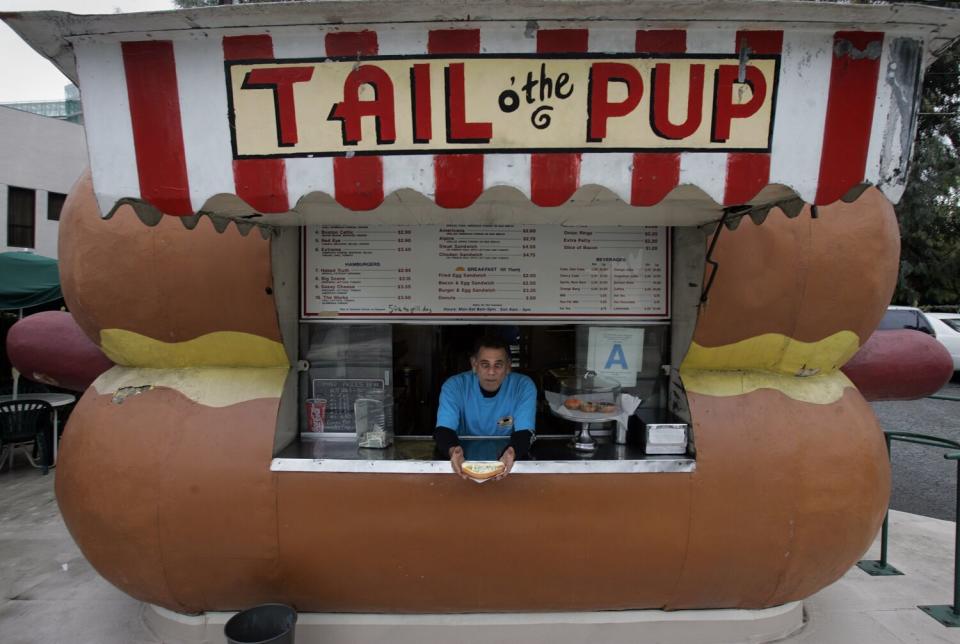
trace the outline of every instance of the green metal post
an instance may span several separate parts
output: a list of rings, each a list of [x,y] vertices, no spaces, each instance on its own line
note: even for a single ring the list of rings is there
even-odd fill
[[[957,528],[957,522],[960,521],[960,459],[957,462],[957,493],[955,513],[955,541],[954,564],[954,594],[953,598],[952,611],[954,615],[960,617],[960,529]]]
[[[922,605],[917,607],[945,626],[953,628],[960,627],[960,530],[957,526],[956,520],[960,517],[960,453],[956,452],[944,455],[945,459],[957,461],[957,495],[955,522],[954,578],[954,593],[952,605]]]
[[[881,551],[879,560],[862,560],[857,563],[856,566],[871,576],[892,576],[904,574],[887,562],[888,543],[889,513],[889,502],[886,510],[881,532]],[[892,462],[891,453],[891,445],[893,438],[889,433],[884,432],[884,437],[888,455],[888,462]]]
[[[888,541],[889,513],[889,502],[888,507],[885,513],[885,517],[882,526],[880,565],[881,569],[886,569],[888,565],[887,557]],[[888,456],[888,462],[892,462],[891,453],[891,437],[885,434],[885,440]]]

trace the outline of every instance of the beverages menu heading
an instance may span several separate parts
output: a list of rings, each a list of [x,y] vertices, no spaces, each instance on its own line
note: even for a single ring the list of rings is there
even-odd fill
[[[669,233],[665,227],[611,227],[544,225],[483,225],[449,224],[410,226],[316,226],[303,228],[302,285],[302,318],[374,319],[378,318],[537,319],[669,318]]]

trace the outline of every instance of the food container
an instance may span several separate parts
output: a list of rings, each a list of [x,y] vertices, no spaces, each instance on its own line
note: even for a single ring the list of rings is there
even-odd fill
[[[647,423],[645,431],[646,446],[645,450],[647,454],[685,454],[687,450],[688,432],[688,425],[681,423]]]
[[[558,393],[561,395],[563,408],[569,418],[583,422],[600,421],[618,415],[620,411],[621,385],[616,381],[599,376],[593,371],[577,372],[560,380]]]
[[[393,432],[389,425],[385,410],[385,401],[381,399],[369,398],[358,398],[354,404],[355,421],[358,447],[365,448],[382,449],[388,447],[393,441]]]

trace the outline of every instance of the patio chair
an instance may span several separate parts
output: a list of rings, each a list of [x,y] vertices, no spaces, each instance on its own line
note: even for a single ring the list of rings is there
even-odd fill
[[[30,442],[36,452],[44,475],[48,474],[48,466],[49,460],[46,455],[46,442],[42,422],[45,418],[49,417],[52,411],[52,406],[44,401],[23,398],[13,401],[0,402],[0,456],[6,448],[10,454],[10,466],[12,471],[14,453],[16,448]],[[28,459],[35,468],[36,463],[28,452]],[[0,458],[0,469],[5,459]]]

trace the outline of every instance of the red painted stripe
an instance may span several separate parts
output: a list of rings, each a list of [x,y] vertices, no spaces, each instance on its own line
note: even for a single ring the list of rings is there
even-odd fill
[[[142,41],[121,43],[134,142],[141,197],[165,213],[180,216],[192,214],[182,132],[175,61],[172,41]]]
[[[351,210],[362,211],[374,209],[383,202],[383,165],[381,156],[364,156],[351,158],[337,158],[333,159],[335,198],[341,205]],[[328,33],[325,38],[326,53],[330,56],[350,56],[375,55],[378,51],[377,33],[369,30],[358,32],[346,32]]]
[[[724,205],[748,203],[762,189],[769,183],[770,163],[770,153],[730,153],[727,158],[727,173],[724,198]],[[764,54],[778,54],[782,51],[783,31],[738,31],[736,37],[736,50],[738,54],[744,46],[748,47],[751,53]]]
[[[880,52],[883,42],[883,34],[875,32],[836,32],[834,36],[833,57],[817,193],[815,199],[815,204],[831,204],[864,179],[879,72]],[[876,56],[862,55],[872,43],[877,50]],[[856,52],[855,56],[850,55],[851,46]]]
[[[434,156],[435,188],[435,200],[438,205],[445,208],[463,208],[472,204],[482,194],[484,165],[483,154],[445,154]],[[431,30],[428,35],[428,53],[435,54],[480,53],[480,31],[476,29],[455,29],[453,30]]]
[[[633,159],[631,195],[631,206],[650,206],[658,203],[669,194],[679,182],[680,154],[672,152],[660,153],[635,153]],[[682,30],[641,30],[636,32],[636,51],[654,53],[684,53],[686,49],[686,32]]]
[[[268,213],[285,212],[289,210],[284,161],[280,159],[244,159],[233,161],[234,178],[236,194],[259,212]],[[274,57],[271,37],[267,35],[253,35],[249,36],[225,36],[222,43],[225,60],[270,59]]]
[[[581,155],[577,153],[540,153],[531,155],[531,201],[539,206],[548,207],[562,205],[573,195],[579,185],[580,165]],[[589,32],[585,29],[555,29],[553,30],[538,30],[537,35],[537,52],[544,53],[586,52],[588,48]]]

